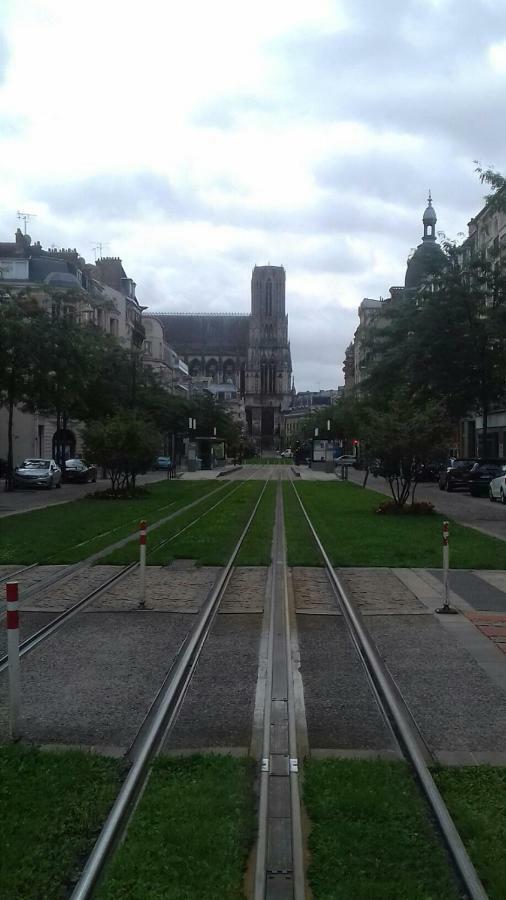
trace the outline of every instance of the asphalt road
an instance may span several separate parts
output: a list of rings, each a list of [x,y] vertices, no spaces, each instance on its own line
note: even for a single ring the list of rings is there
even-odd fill
[[[438,512],[461,524],[475,528],[487,534],[506,540],[506,507],[497,502],[493,503],[486,497],[472,497],[468,492],[458,491],[449,493],[440,491],[437,482],[417,485],[415,499],[431,501]],[[369,476],[367,483],[368,488],[390,495],[390,490],[385,478]],[[362,485],[364,477],[364,472],[349,468],[349,480]]]
[[[9,492],[0,491],[0,517],[42,508],[67,502],[78,499],[94,491],[107,489],[109,483],[109,479],[98,479],[96,483],[80,484],[63,484],[61,489],[54,489],[50,491],[40,488],[28,489],[24,488]],[[163,480],[167,477],[165,472],[156,471],[139,476],[137,480],[137,484],[144,484]]]

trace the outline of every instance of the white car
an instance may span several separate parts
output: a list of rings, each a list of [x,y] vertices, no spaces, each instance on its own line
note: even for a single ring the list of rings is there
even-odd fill
[[[280,453],[280,456],[284,458],[290,458],[294,455],[293,454],[291,449],[286,449]]]
[[[499,500],[506,506],[506,464],[501,467],[502,471],[500,475],[491,480],[489,487],[489,498],[492,502]]]
[[[355,456],[351,455],[342,455],[334,460],[337,467],[344,466],[355,466],[357,460]]]

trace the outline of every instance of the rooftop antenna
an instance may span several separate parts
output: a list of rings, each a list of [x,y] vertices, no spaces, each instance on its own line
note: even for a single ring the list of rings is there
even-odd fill
[[[95,261],[96,262],[98,258],[102,258],[102,251],[104,247],[109,246],[109,242],[96,242],[96,243],[92,248],[94,253]],[[98,252],[98,257],[97,255]]]
[[[27,221],[32,218],[36,217],[36,214],[33,214],[22,212],[18,210],[17,212],[17,216],[18,220],[23,220],[24,222],[24,235],[28,234],[27,233]]]

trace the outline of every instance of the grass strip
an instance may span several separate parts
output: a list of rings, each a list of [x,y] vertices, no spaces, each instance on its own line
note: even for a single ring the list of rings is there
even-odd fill
[[[99,900],[144,900],[148,898],[174,900],[243,900],[243,877],[254,829],[252,784],[253,768],[251,761],[224,756],[196,756],[181,758],[166,758],[157,760],[145,793],[132,821],[126,840],[111,865],[105,881],[98,893]]]
[[[266,488],[250,530],[238,554],[236,565],[241,566],[268,566],[271,562],[271,552],[275,510],[277,484],[270,482]]]
[[[149,485],[147,496],[133,500],[93,500],[86,497],[69,503],[4,518],[1,524],[0,564],[59,564],[76,562],[135,531],[140,520],[145,517],[150,525],[157,519],[169,514],[218,486],[212,482],[201,483],[167,480]]]
[[[504,900],[506,896],[506,859],[505,855],[506,837],[506,768],[502,767],[478,766],[437,770],[435,779],[483,882],[490,900]]]
[[[349,760],[309,760],[304,767],[304,800],[312,825],[309,839],[310,861],[308,876],[315,900],[426,900],[456,900],[460,896],[445,853],[430,823],[425,805],[405,764],[400,762]]]
[[[328,483],[298,483],[297,488],[309,515],[330,558],[335,566],[376,566],[441,568],[442,563],[441,536],[443,517],[436,514],[428,516],[382,516],[374,512],[384,495],[349,483],[336,481]],[[506,546],[503,541],[484,535],[478,531],[450,522],[450,563],[452,568],[471,569],[503,569],[506,565]],[[322,565],[313,545],[308,546],[308,529],[291,485],[284,484],[289,565]]]
[[[0,879],[2,900],[40,900],[67,896],[66,885],[77,873],[84,857],[92,847],[96,833],[107,813],[119,788],[121,769],[119,761],[77,751],[57,752],[43,752],[33,748],[13,746],[0,748],[0,846]]]
[[[158,544],[174,535],[206,509],[214,505],[221,495],[215,496],[164,526],[148,537],[148,546],[147,564],[152,565],[168,565],[173,559],[180,558],[195,559],[198,565],[224,565],[228,559],[233,548],[253,509],[255,503],[265,483],[261,481],[242,482],[239,490],[235,481],[227,492],[227,499],[184,533],[169,543],[156,550]],[[99,562],[105,564],[127,564],[138,558],[138,548],[133,544],[120,549]]]
[[[266,466],[281,465],[293,465],[293,458],[273,457],[270,458],[266,457],[251,457],[244,460],[244,465]]]

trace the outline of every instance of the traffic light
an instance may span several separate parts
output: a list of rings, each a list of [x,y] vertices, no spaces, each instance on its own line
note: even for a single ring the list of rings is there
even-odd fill
[[[352,444],[355,448],[355,446],[359,446],[359,440],[355,439],[352,440]]]

